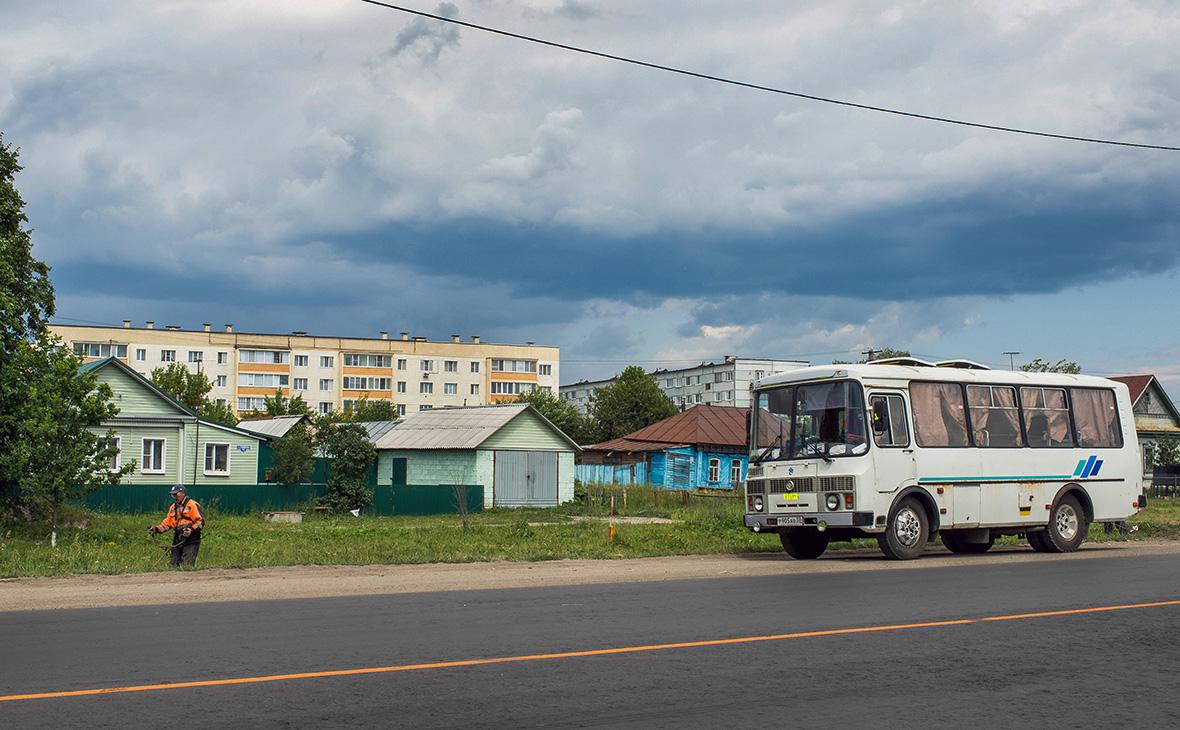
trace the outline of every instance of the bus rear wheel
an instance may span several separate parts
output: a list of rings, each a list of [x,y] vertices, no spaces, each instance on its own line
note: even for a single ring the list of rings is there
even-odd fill
[[[787,528],[779,532],[780,540],[784,549],[793,559],[816,559],[824,553],[830,541],[830,536],[814,528]]]
[[[950,552],[958,554],[980,554],[988,551],[993,545],[995,540],[994,536],[990,536],[986,542],[967,542],[961,535],[957,534],[953,531],[941,531],[940,536],[943,544]]]
[[[1078,499],[1071,493],[1060,499],[1051,510],[1048,525],[1040,535],[1047,552],[1061,553],[1077,551],[1086,537],[1088,530],[1085,514]]]
[[[924,550],[929,534],[929,520],[925,510],[915,498],[907,498],[899,502],[891,515],[884,533],[877,537],[880,548],[887,558],[897,560],[908,560],[918,558]]]

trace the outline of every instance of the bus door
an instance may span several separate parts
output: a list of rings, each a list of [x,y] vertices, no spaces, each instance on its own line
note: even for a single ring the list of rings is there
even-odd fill
[[[869,392],[869,410],[875,447],[872,452],[874,461],[875,485],[878,492],[885,493],[895,492],[908,484],[914,483],[916,471],[913,442],[904,394],[899,391],[888,391],[881,390]]]

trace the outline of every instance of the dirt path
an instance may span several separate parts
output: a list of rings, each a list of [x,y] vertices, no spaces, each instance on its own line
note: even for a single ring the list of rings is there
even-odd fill
[[[302,566],[235,570],[213,569],[190,572],[143,573],[112,576],[99,575],[0,580],[0,611],[11,611],[169,604],[176,604],[178,594],[188,602],[213,602],[492,589],[625,582],[663,581],[731,576],[789,575],[803,573],[926,568],[1052,560],[1080,560],[1160,554],[1180,554],[1180,541],[1091,544],[1073,555],[1042,555],[1017,546],[978,556],[955,556],[935,547],[917,561],[899,562],[885,561],[877,551],[837,551],[817,561],[793,561],[781,553],[668,557],[616,560],[578,560],[375,566]]]

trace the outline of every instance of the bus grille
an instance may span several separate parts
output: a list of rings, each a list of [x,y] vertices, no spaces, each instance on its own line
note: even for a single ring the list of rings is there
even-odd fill
[[[824,492],[850,491],[854,491],[854,478],[851,476],[827,476],[820,478],[820,490]]]
[[[752,480],[747,481],[746,488],[747,494],[758,494],[792,492],[811,493],[817,491],[817,481],[820,492],[847,492],[854,491],[855,484],[853,476],[826,476],[821,478],[809,477],[781,478],[772,479]]]
[[[779,479],[775,479],[767,480],[769,490],[773,492],[798,492],[809,493],[815,491],[814,477],[797,477],[799,478]]]

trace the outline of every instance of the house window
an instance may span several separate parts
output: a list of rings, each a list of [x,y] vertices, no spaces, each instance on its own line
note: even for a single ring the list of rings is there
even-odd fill
[[[524,372],[535,373],[537,368],[537,361],[523,360],[493,359],[491,368],[493,372]]]
[[[389,368],[391,361],[391,355],[369,354],[344,354],[344,365],[354,367],[372,367]]]
[[[238,380],[238,386],[276,388],[284,388],[288,386],[289,382],[289,376],[285,374],[253,373],[239,373]]]
[[[736,486],[741,482],[742,474],[742,463],[740,459],[733,459],[731,462],[731,483]]]
[[[404,381],[397,381],[397,393],[407,393],[406,389],[407,383]]]
[[[188,351],[187,356],[189,363],[199,363],[203,362],[203,351]]]
[[[433,409],[433,405],[419,405],[418,408],[419,411],[424,411]]]
[[[434,368],[433,360],[425,360],[425,359],[420,362],[422,372],[433,372]]]
[[[161,354],[160,358],[162,362],[175,362],[176,358],[176,350],[161,350]]]
[[[110,472],[119,472],[121,465],[121,437],[112,437],[110,438],[99,438],[97,442],[97,450],[102,451],[112,448],[115,450],[107,463],[107,470]]]
[[[720,482],[720,458],[711,458],[708,462],[708,473],[707,480],[712,483]]]
[[[218,375],[216,378],[216,387],[227,387],[227,375]]]
[[[319,407],[318,409],[320,414],[328,414],[332,412],[333,408],[333,404],[330,402],[319,402]]]
[[[457,383],[444,383],[444,395],[457,395]]]
[[[146,361],[146,348],[137,348],[136,353],[136,361]]]
[[[397,369],[403,371],[407,369],[407,360],[403,358],[399,358],[397,361]]]
[[[289,351],[259,350],[244,349],[239,351],[238,362],[247,363],[284,364],[289,362]]]
[[[210,476],[228,476],[230,473],[229,460],[229,452],[230,444],[226,443],[207,443],[205,446],[205,455],[204,474]]]
[[[433,384],[429,382],[421,382],[420,385],[420,394],[431,394],[433,391]]]
[[[538,370],[539,375],[547,376],[552,374],[552,364],[540,364]]]
[[[306,391],[308,388],[308,378],[297,378],[299,377],[293,379],[293,387],[295,390]]]
[[[127,355],[127,345],[114,344],[108,343],[94,343],[74,342],[73,349],[75,355],[82,357],[103,358],[112,356],[122,359],[126,359]]]
[[[237,401],[238,405],[237,410],[241,412],[256,411],[261,411],[265,410],[265,400],[261,397],[239,397]]]
[[[406,406],[403,404],[396,404],[396,414],[399,416],[404,416],[406,411]]]
[[[141,472],[147,474],[163,474],[165,470],[166,444],[166,439],[152,439],[144,438],[142,442],[142,453]]]
[[[309,355],[296,355],[294,358],[294,365],[297,367],[307,367],[309,360]]]
[[[471,384],[470,389],[470,395],[479,395],[480,391],[480,384]]]
[[[328,391],[333,389],[334,385],[334,379],[319,379],[319,391]]]
[[[494,395],[518,395],[526,392],[530,392],[535,388],[535,384],[531,383],[521,382],[495,381],[491,383],[491,393]]]
[[[458,372],[458,361],[448,360],[444,362],[444,372]]]
[[[224,351],[217,352],[217,364],[228,364],[228,352]]]
[[[320,368],[330,368],[334,367],[334,356],[320,356]]]
[[[381,390],[386,391],[391,390],[392,384],[392,379],[387,377],[375,377],[345,376],[343,379],[343,389],[348,390],[367,390],[374,391]]]
[[[480,373],[480,362],[471,362],[470,365],[470,373]]]

